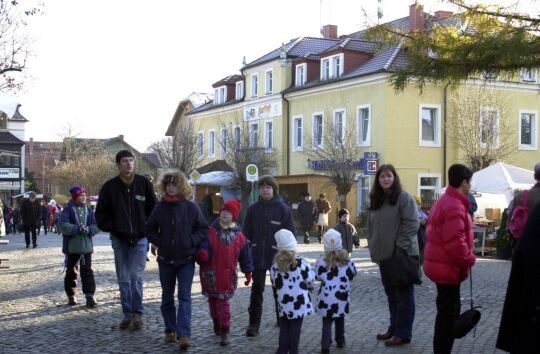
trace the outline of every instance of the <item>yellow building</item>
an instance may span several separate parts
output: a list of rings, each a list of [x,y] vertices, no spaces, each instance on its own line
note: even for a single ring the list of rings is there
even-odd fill
[[[538,161],[538,115],[540,100],[537,72],[525,70],[517,78],[481,79],[466,81],[455,93],[441,85],[427,84],[421,94],[413,84],[397,94],[387,80],[394,68],[407,64],[407,59],[400,45],[381,48],[375,43],[365,40],[363,31],[337,38],[337,26],[324,26],[322,38],[300,37],[243,66],[240,75],[232,75],[214,84],[214,100],[185,114],[197,126],[200,163],[206,164],[224,157],[219,143],[228,134],[234,134],[241,126],[246,126],[252,139],[279,158],[274,169],[268,172],[276,176],[285,197],[292,203],[297,201],[301,193],[308,191],[315,199],[321,191],[327,194],[335,213],[339,207],[337,194],[328,177],[328,170],[333,165],[327,161],[312,161],[310,150],[324,147],[324,139],[353,138],[359,153],[352,162],[357,168],[356,183],[346,199],[353,218],[365,209],[375,170],[379,164],[394,164],[404,189],[413,194],[419,194],[427,201],[434,200],[446,183],[446,170],[452,163],[463,162],[464,152],[459,145],[461,137],[459,115],[465,103],[455,100],[458,95],[465,101],[477,87],[487,88],[503,102],[504,109],[486,102],[475,107],[480,124],[469,129],[483,147],[490,138],[497,144],[509,143],[511,152],[504,157],[505,162],[528,169]],[[426,24],[419,17],[435,22],[452,21],[451,13],[441,11],[431,15],[424,14],[422,8],[412,5],[408,17],[392,21],[389,25],[414,30]],[[488,138],[486,127],[492,127],[497,136]],[[333,127],[333,134],[325,134],[327,126]],[[331,213],[330,224],[335,222],[335,214]]]

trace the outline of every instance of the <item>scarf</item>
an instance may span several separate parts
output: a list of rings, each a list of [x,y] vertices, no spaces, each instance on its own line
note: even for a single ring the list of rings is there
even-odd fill
[[[171,195],[165,194],[162,198],[163,201],[168,202],[174,202],[186,199],[182,196],[178,195]]]
[[[130,187],[134,180],[134,173],[129,174],[131,175],[125,176],[119,173],[119,176],[122,182],[126,187]]]

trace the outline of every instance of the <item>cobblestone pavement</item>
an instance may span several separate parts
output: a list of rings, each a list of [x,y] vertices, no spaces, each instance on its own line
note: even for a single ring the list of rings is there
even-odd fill
[[[25,249],[23,235],[11,235],[3,239],[10,239],[10,245],[0,245],[0,258],[9,258],[10,269],[0,269],[0,353],[172,353],[178,351],[177,345],[163,343],[162,333],[164,329],[159,307],[161,292],[156,261],[151,255],[144,277],[144,300],[146,311],[144,318],[144,329],[138,332],[120,331],[117,326],[122,318],[112,252],[107,233],[96,236],[93,263],[97,286],[96,298],[99,304],[96,309],[86,309],[83,305],[68,307],[63,287],[61,237],[54,234],[38,236],[38,249]],[[415,287],[417,304],[412,343],[398,348],[388,348],[375,339],[375,334],[386,329],[388,318],[387,302],[380,280],[378,269],[370,260],[367,248],[360,248],[352,253],[359,273],[352,286],[351,314],[346,318],[346,348],[331,347],[331,353],[431,353],[436,291],[435,285],[425,278],[423,285]],[[247,313],[250,289],[241,285],[231,303],[232,318],[231,345],[225,348],[219,346],[219,340],[213,333],[206,300],[201,294],[199,280],[197,275],[193,283],[192,346],[189,353],[274,353],[277,347],[279,330],[275,325],[272,294],[268,286],[265,291],[263,320],[258,337],[248,338],[244,335],[248,320]],[[503,353],[494,349],[511,262],[484,258],[478,260],[474,268],[475,303],[482,305],[482,318],[477,328],[475,338],[471,335],[454,343],[454,353]],[[319,353],[322,320],[315,313],[304,321],[300,343],[301,353]],[[322,251],[320,244],[299,244],[299,253],[313,263]],[[466,307],[468,296],[468,282],[462,285],[462,308]]]

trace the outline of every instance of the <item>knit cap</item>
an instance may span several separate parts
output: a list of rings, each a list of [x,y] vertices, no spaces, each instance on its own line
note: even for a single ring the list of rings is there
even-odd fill
[[[333,229],[329,229],[323,236],[323,240],[324,250],[327,251],[334,251],[341,250],[342,248],[342,239],[341,234],[337,231]]]
[[[76,201],[79,196],[84,193],[86,193],[86,189],[83,187],[79,185],[73,185],[69,190],[70,194],[71,192],[72,200],[75,201]]]
[[[220,210],[220,212],[225,210],[230,212],[232,215],[233,221],[237,221],[241,206],[241,201],[238,199],[234,199],[232,200],[226,201],[223,206]]]
[[[286,229],[281,229],[275,233],[275,239],[277,244],[277,248],[278,250],[295,251],[297,247],[297,242],[296,238],[292,232]]]

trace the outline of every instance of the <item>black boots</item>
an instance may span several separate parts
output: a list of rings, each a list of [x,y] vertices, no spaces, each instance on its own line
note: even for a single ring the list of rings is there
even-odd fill
[[[250,337],[254,337],[258,335],[259,333],[259,328],[262,315],[262,310],[260,311],[261,312],[250,309],[248,310],[249,314],[249,324],[247,329],[246,330],[246,336]]]

